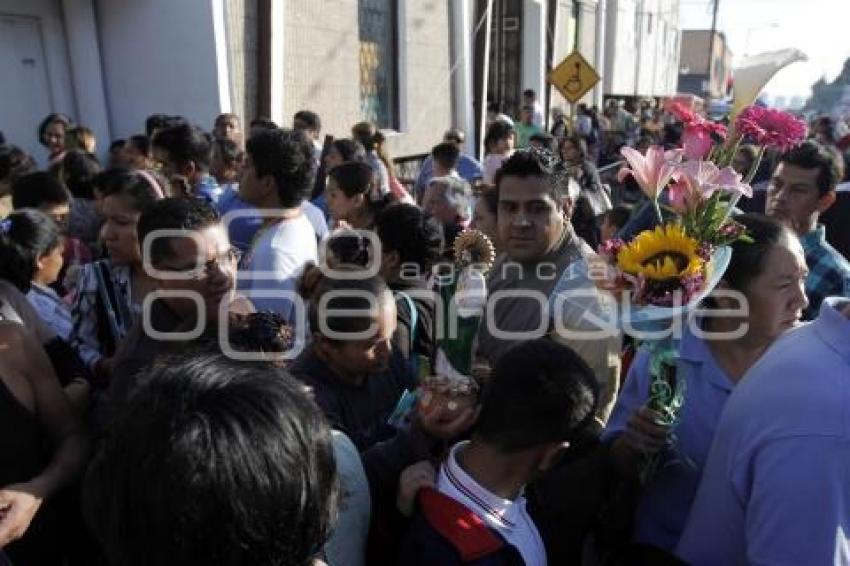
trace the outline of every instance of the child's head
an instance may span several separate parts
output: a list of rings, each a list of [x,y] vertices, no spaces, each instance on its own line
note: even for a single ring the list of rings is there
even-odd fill
[[[627,205],[618,205],[605,214],[600,229],[600,236],[603,243],[615,237],[618,232],[625,226],[629,219],[632,211],[631,207]]]
[[[549,339],[537,339],[521,343],[509,350],[499,358],[483,393],[481,412],[473,441],[483,443],[505,456],[526,454],[534,457],[536,469],[546,469],[566,444],[580,437],[593,418],[597,406],[598,387],[593,372],[576,352]]]
[[[28,291],[33,281],[43,285],[48,285],[56,281],[63,264],[62,254],[64,250],[62,234],[58,226],[49,216],[35,209],[25,209],[14,212],[0,223],[0,277],[13,284],[24,293]]]
[[[52,218],[64,232],[67,228],[70,211],[70,194],[60,181],[51,173],[38,171],[18,177],[12,184],[12,203],[15,210],[27,208],[38,209]]]
[[[381,371],[387,367],[392,351],[390,342],[396,328],[397,313],[393,295],[382,278],[378,276],[370,276],[358,267],[336,266],[335,271],[351,271],[347,277],[333,277],[325,275],[318,266],[308,266],[299,281],[298,292],[308,303],[309,328],[313,331],[312,346],[319,357],[331,365],[338,373],[354,376],[367,376]]]
[[[326,189],[328,209],[332,218],[336,220],[350,220],[369,207],[370,193],[373,187],[373,169],[369,164],[360,162],[345,162],[331,169],[327,183]]]

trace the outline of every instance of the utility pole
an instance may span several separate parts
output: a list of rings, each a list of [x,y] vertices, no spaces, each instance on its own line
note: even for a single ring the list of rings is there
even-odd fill
[[[707,66],[708,72],[708,94],[707,99],[711,99],[713,78],[713,64],[712,66],[715,46],[715,38],[717,31],[717,20],[720,0],[714,0],[712,23],[710,35],[710,46],[708,56],[708,62]]]

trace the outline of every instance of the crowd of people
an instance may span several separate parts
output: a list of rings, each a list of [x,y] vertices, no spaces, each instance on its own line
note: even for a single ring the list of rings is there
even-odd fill
[[[850,236],[848,128],[825,117],[812,122],[809,140],[788,152],[767,155],[737,216],[749,236],[736,242],[718,289],[737,291],[749,306],[742,318],[727,316],[735,306],[723,293],[706,297],[699,332],[685,332],[677,365],[688,396],[674,431],[650,407],[650,354],[622,335],[588,339],[554,330],[548,303],[564,271],[617,236],[628,237],[647,227],[648,204],[631,180],[616,180],[620,148],[678,147],[683,129],[673,116],[648,102],[630,110],[613,100],[602,112],[580,105],[574,120],[555,108],[548,131],[536,92],[527,90],[516,121],[490,104],[481,160],[469,153],[465,132],[452,127],[436,142],[414,180],[399,178],[380,130],[368,122],[353,125],[348,138],[323,137],[320,115],[303,109],[285,127],[259,117],[245,128],[236,114],[220,114],[209,132],[179,116],[152,114],[139,134],[110,143],[107,164],[99,161],[94,133],[61,114],[49,114],[35,132],[49,156],[42,164],[6,139],[0,150],[0,564],[225,565],[449,565],[835,563],[850,560],[850,427]],[[497,254],[486,283],[491,296],[473,346],[478,387],[471,403],[426,406],[410,398],[437,362],[446,322],[434,281],[455,258],[453,242],[470,227],[488,236]],[[747,172],[757,158],[752,145],[739,146],[734,168]],[[660,464],[650,477],[642,477],[640,460],[657,454]]]

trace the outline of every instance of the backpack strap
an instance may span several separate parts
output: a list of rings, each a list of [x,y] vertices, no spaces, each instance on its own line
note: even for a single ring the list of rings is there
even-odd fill
[[[487,526],[485,522],[472,511],[459,502],[431,488],[422,488],[418,493],[417,498],[420,509],[429,525],[459,552],[462,563],[469,563],[494,554],[502,549],[507,543]]]
[[[410,367],[414,379],[418,379],[418,370],[419,362],[417,354],[415,351],[416,337],[416,332],[418,324],[418,311],[412,298],[406,293],[402,291],[396,291],[396,300],[402,299],[406,305],[410,315],[410,332],[409,359]]]

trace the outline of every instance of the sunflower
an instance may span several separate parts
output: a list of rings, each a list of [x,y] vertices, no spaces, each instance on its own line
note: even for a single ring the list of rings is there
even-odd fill
[[[662,281],[700,275],[704,274],[705,262],[698,254],[699,243],[685,234],[681,225],[670,224],[665,226],[659,226],[651,231],[644,231],[617,253],[617,265],[623,272],[636,276],[642,275],[647,279],[653,281]]]

